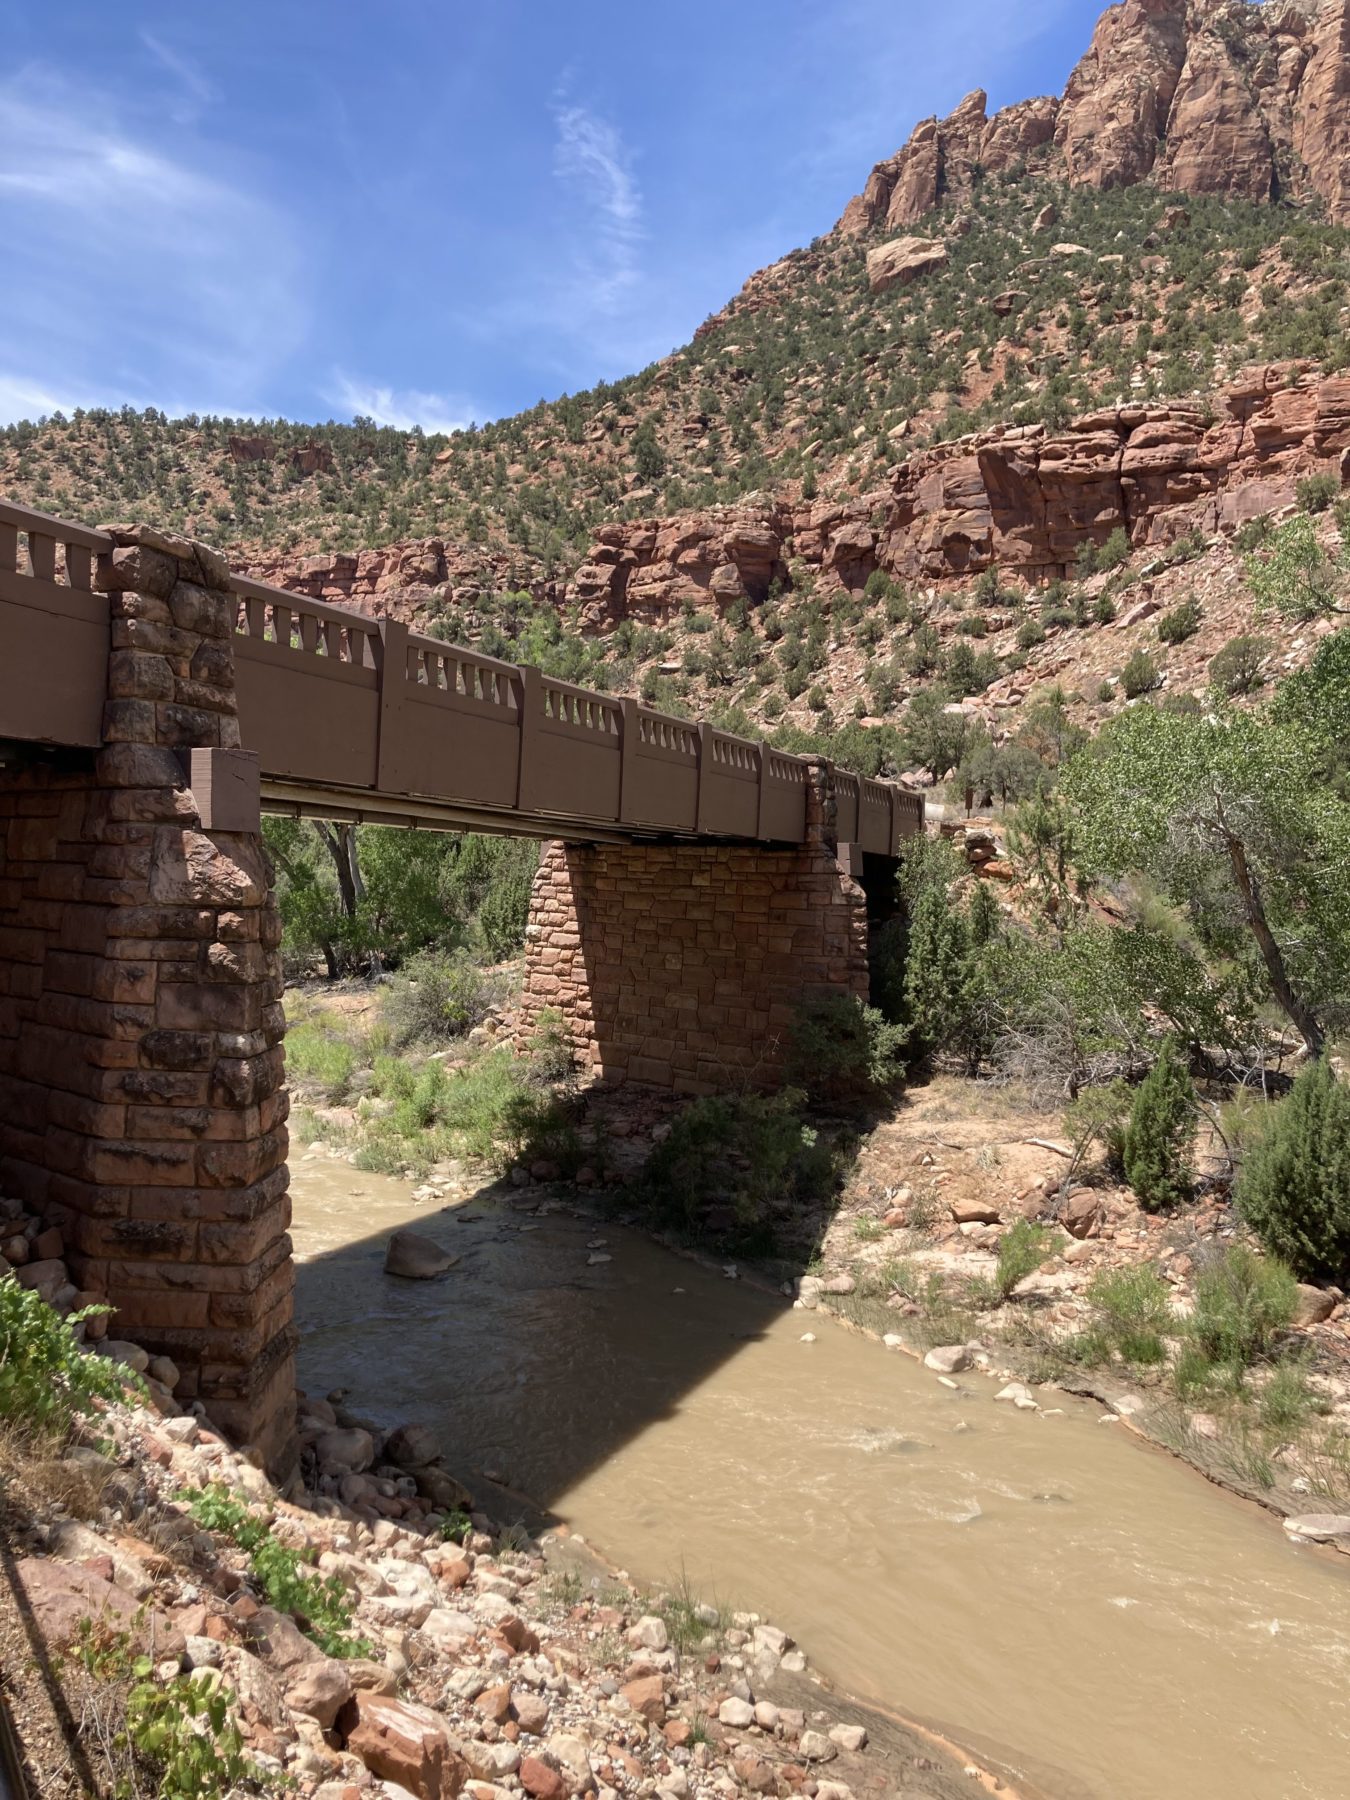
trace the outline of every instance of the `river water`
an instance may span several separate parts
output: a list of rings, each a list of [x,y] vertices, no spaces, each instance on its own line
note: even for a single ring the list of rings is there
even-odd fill
[[[301,1384],[317,1394],[346,1388],[349,1405],[389,1425],[416,1417],[438,1426],[453,1468],[486,1472],[545,1507],[639,1579],[657,1584],[685,1571],[697,1591],[769,1615],[803,1643],[814,1665],[843,1688],[935,1726],[1060,1800],[1339,1800],[1350,1793],[1350,1592],[1345,1563],[1288,1542],[1277,1524],[1101,1419],[1099,1407],[1044,1393],[1049,1416],[994,1403],[997,1384],[972,1373],[951,1390],[912,1360],[667,1252],[641,1234],[507,1202],[414,1205],[408,1186],[320,1158],[293,1164]],[[384,1240],[401,1223],[413,1223],[462,1258],[447,1276],[423,1284],[383,1275]]]

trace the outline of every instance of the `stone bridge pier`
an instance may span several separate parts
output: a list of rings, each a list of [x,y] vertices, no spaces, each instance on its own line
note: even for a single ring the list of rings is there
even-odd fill
[[[896,862],[837,842],[832,767],[821,758],[809,765],[806,843],[793,847],[643,843],[592,846],[552,842],[546,847],[533,886],[527,931],[521,1037],[527,1042],[547,1012],[559,1014],[581,1068],[608,1083],[635,1082],[695,1096],[748,1085],[768,1089],[780,1083],[795,1011],[801,1001],[830,993],[868,998],[869,910],[881,916],[894,889]]]
[[[171,1357],[184,1373],[179,1398],[196,1399],[234,1440],[255,1444],[278,1476],[294,1462],[294,1341],[278,917],[260,835],[256,763],[239,751],[231,638],[234,602],[224,561],[204,547],[140,529],[116,534],[98,575],[112,606],[104,748],[14,755],[0,770],[0,1186],[62,1229],[72,1280],[112,1302],[111,1332]]]

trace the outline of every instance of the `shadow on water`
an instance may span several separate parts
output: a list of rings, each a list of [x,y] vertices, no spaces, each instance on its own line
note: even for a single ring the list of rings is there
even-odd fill
[[[317,1394],[346,1389],[348,1407],[385,1425],[420,1417],[436,1424],[457,1475],[507,1487],[547,1511],[566,1492],[640,1433],[673,1417],[688,1394],[789,1309],[791,1300],[740,1281],[733,1300],[720,1267],[684,1258],[596,1212],[577,1217],[572,1203],[498,1182],[455,1204],[414,1206],[403,1183],[358,1172],[343,1163],[319,1162],[296,1168],[297,1318],[301,1336],[300,1384]],[[452,1271],[424,1283],[385,1274],[385,1250],[391,1231],[407,1224],[460,1258]],[[365,1236],[322,1249],[324,1238],[361,1227],[370,1225]]]

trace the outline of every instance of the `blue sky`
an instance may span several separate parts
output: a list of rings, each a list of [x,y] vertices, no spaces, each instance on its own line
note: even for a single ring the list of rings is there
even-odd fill
[[[916,120],[986,86],[992,107],[1061,87],[1099,11],[1093,0],[717,0],[637,1],[231,0],[230,5],[128,4],[128,0],[0,0],[0,228],[9,251],[0,296],[0,421],[99,403],[319,420],[368,413],[387,423],[447,430],[633,371],[678,345],[756,269],[829,228],[872,165],[902,143]]]

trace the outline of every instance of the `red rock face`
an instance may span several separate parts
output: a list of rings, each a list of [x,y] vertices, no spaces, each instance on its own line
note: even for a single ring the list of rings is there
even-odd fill
[[[1127,0],[1101,15],[1089,50],[1071,74],[1057,119],[1056,142],[1063,154],[1069,179],[1075,184],[1103,188],[1131,185],[1151,172],[1183,66],[1186,52],[1185,0]]]
[[[1296,477],[1313,468],[1335,464],[1350,447],[1350,377],[1316,377],[1303,364],[1259,369],[1227,394],[1223,414],[1211,423],[1194,405],[1141,403],[1103,409],[1052,435],[1043,426],[1001,427],[917,455],[895,472],[889,488],[854,498],[695,514],[669,520],[606,526],[573,590],[591,629],[624,616],[658,622],[686,602],[711,608],[723,600],[716,576],[753,551],[758,582],[796,557],[819,572],[824,587],[857,591],[878,567],[908,582],[963,579],[993,564],[1038,583],[1070,572],[1083,541],[1102,542],[1118,526],[1137,544],[1165,546],[1192,529],[1226,530],[1292,500]],[[742,581],[751,600],[765,591]]]
[[[1299,83],[1294,106],[1294,147],[1306,167],[1311,188],[1326,200],[1330,214],[1338,220],[1350,219],[1350,0],[1329,0],[1317,18],[1311,41],[1311,54]]]
[[[1245,73],[1222,38],[1207,33],[1192,41],[1173,100],[1168,124],[1166,153],[1158,176],[1162,184],[1187,193],[1225,193],[1259,201],[1271,198],[1275,174],[1274,150],[1270,132]]]
[[[1069,573],[1084,540],[1100,542],[1120,526],[1136,545],[1165,546],[1192,529],[1227,530],[1293,500],[1295,479],[1313,468],[1339,465],[1350,450],[1350,376],[1322,377],[1300,362],[1255,369],[1227,392],[1219,418],[1211,420],[1191,403],[1139,403],[1100,409],[1053,435],[1043,426],[999,427],[919,453],[894,471],[888,488],[843,500],[775,500],[602,526],[569,585],[539,584],[539,597],[579,604],[581,629],[601,633],[624,619],[660,624],[685,605],[722,612],[735,602],[763,603],[775,581],[786,586],[795,558],[817,571],[825,589],[858,591],[878,567],[906,581],[961,580],[993,564],[1038,583]],[[436,539],[348,556],[303,557],[269,564],[264,577],[284,587],[412,621],[453,577],[458,552]]]
[[[945,120],[924,120],[897,154],[876,165],[862,194],[852,200],[836,228],[844,235],[903,229],[968,188],[976,165],[997,173],[1029,157],[1050,155],[1049,171],[1077,185],[1109,189],[1151,178],[1180,192],[1228,194],[1263,201],[1280,192],[1280,171],[1293,168],[1294,195],[1321,196],[1334,219],[1350,219],[1350,0],[1328,0],[1319,13],[1297,0],[1269,0],[1258,9],[1222,0],[1124,0],[1104,13],[1060,100],[1048,96],[1011,106],[985,122],[983,93],[975,91]]]

